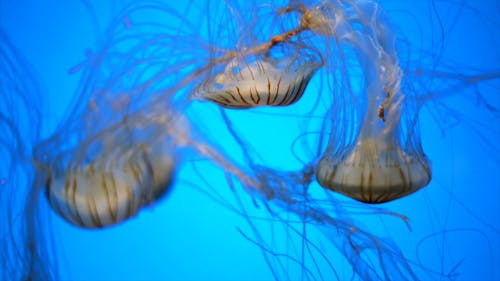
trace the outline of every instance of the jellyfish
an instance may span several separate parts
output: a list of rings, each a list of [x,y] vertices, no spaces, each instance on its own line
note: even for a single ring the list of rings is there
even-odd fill
[[[332,130],[327,151],[317,165],[316,176],[320,185],[366,203],[382,203],[408,195],[427,185],[431,179],[430,164],[422,149],[419,132],[412,115],[415,110],[414,101],[402,86],[403,72],[400,67],[395,45],[395,38],[385,26],[383,17],[374,3],[359,4],[359,10],[348,16],[352,21],[361,22],[367,33],[356,33],[354,28],[348,29],[349,23],[338,23],[342,20],[337,19],[337,24],[341,24],[346,35],[339,36],[346,39],[346,44],[351,45],[363,73],[363,87],[359,90],[360,94],[352,93],[357,98],[352,101],[346,98],[350,104],[341,110],[358,110],[361,112],[344,112],[349,116],[355,115],[360,124],[353,125],[354,135],[352,140],[342,132]],[[352,103],[360,104],[354,107]]]
[[[161,198],[165,193],[170,184],[172,176],[173,159],[163,154],[159,157],[153,155],[147,156],[140,147],[136,150],[132,149],[121,153],[117,151],[107,155],[105,159],[99,158],[87,165],[66,170],[63,177],[51,176],[46,191],[49,202],[53,209],[64,218],[73,224],[81,227],[96,228],[112,225],[136,215],[139,209]]]
[[[174,89],[158,94],[161,88],[152,81],[147,79],[149,71],[156,69],[151,60],[146,65],[141,57],[150,54],[145,50],[128,49],[129,42],[116,38],[111,34],[101,46],[74,70],[82,73],[75,95],[77,99],[68,109],[67,118],[63,119],[50,137],[39,142],[34,150],[35,162],[46,175],[45,194],[52,209],[71,224],[85,228],[101,228],[114,225],[137,215],[139,210],[160,200],[168,191],[172,182],[176,161],[175,147],[185,139],[181,117],[176,117],[173,101]],[[113,62],[118,58],[123,56],[129,58]],[[122,22],[113,24],[124,26]],[[161,83],[170,84],[163,79]],[[166,71],[161,75],[169,75]]]

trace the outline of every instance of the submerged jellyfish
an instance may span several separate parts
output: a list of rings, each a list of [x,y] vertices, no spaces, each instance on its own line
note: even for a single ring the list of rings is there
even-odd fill
[[[399,59],[395,47],[395,38],[386,27],[381,12],[377,10],[377,5],[373,3],[360,4],[359,10],[350,12],[348,19],[362,24],[365,33],[356,32],[349,22],[341,23],[342,19],[336,18],[336,23],[343,27],[342,33],[347,33],[342,36],[354,53],[363,74],[363,87],[348,94],[356,95],[353,99],[345,98],[349,104],[335,110],[344,111],[338,115],[356,116],[352,131],[353,136],[347,136],[346,132],[333,129],[330,135],[328,148],[317,166],[316,176],[320,185],[358,200],[369,203],[382,203],[408,195],[427,185],[431,179],[430,164],[422,149],[416,118],[415,100],[410,90],[403,87],[404,74],[399,65]],[[336,30],[332,25],[332,37]]]
[[[76,94],[79,98],[76,104],[70,110],[67,119],[62,122],[52,136],[41,142],[35,147],[35,158],[41,172],[46,172],[47,181],[45,193],[52,208],[67,221],[77,226],[88,228],[100,228],[116,224],[136,215],[140,209],[157,201],[165,194],[171,185],[175,163],[175,146],[176,138],[183,139],[182,129],[178,128],[170,93],[155,96],[156,90],[144,76],[149,66],[140,65],[140,54],[129,53],[129,60],[120,61],[108,68],[108,61],[125,51],[126,42],[115,43],[110,36],[110,43],[95,55],[102,59],[96,62],[93,56],[82,67],[84,72]],[[129,88],[128,81],[133,81],[133,88]]]
[[[46,192],[50,204],[57,213],[74,225],[91,228],[108,226],[122,221],[133,216],[143,207],[161,198],[169,187],[172,176],[173,159],[165,154],[154,155],[144,152],[142,147],[122,152],[118,150],[98,158],[88,165],[65,170],[65,174],[59,177],[52,175],[47,186]]]

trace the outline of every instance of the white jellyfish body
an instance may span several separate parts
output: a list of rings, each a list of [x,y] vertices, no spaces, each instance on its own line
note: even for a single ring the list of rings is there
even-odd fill
[[[299,100],[302,96],[307,86],[317,67],[315,64],[307,65],[299,67],[293,66],[293,62],[289,60],[279,61],[256,61],[246,64],[234,60],[225,67],[224,73],[216,75],[214,80],[209,84],[204,85],[196,94],[201,98],[209,100],[225,107],[236,108],[246,108],[260,106],[284,106],[292,104]]]
[[[196,99],[208,100],[224,107],[233,108],[248,108],[262,106],[284,106],[293,104],[301,98],[311,78],[322,64],[322,60],[319,54],[314,50],[301,44],[286,42],[274,43],[270,42],[247,50],[243,50],[241,55],[237,55],[224,64],[225,59],[221,57],[222,62],[215,66],[212,74],[197,87],[192,97]],[[278,40],[286,40],[281,38]]]
[[[154,157],[156,161],[151,161],[149,156],[139,149],[134,149],[120,155],[116,153],[107,155],[105,159],[99,158],[90,164],[67,169],[65,174],[51,178],[47,186],[46,192],[48,200],[51,206],[58,214],[69,222],[77,226],[87,228],[100,228],[116,224],[136,215],[141,208],[159,199],[170,186],[173,164],[172,159],[168,157]]]
[[[338,192],[360,201],[368,203],[381,203],[403,197],[427,185],[431,179],[431,171],[427,159],[408,155],[395,143],[383,139],[368,138],[359,140],[353,149],[338,161],[333,162],[327,157],[323,158],[318,165],[316,174],[318,182],[324,187]]]

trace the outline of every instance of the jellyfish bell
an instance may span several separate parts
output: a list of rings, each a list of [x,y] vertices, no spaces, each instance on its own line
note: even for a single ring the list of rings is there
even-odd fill
[[[192,96],[194,99],[208,100],[225,107],[232,108],[248,108],[262,106],[284,106],[293,104],[301,98],[310,80],[316,71],[322,64],[321,57],[314,50],[299,44],[283,43],[278,46],[273,46],[263,54],[257,54],[245,55],[245,49],[242,55],[237,55],[224,65],[215,67],[215,74],[209,77],[199,85]]]
[[[384,139],[366,138],[358,141],[352,151],[343,156],[332,159],[328,156],[321,159],[317,167],[316,176],[319,184],[329,189],[366,203],[382,203],[400,198],[412,193],[427,185],[431,179],[431,173],[429,164],[425,156],[411,155],[406,152],[396,143]]]
[[[117,223],[129,217],[134,216],[145,200],[143,192],[145,186],[151,185],[151,177],[146,173],[147,166],[143,163],[136,164],[133,158],[123,156],[117,159],[98,160],[91,164],[66,170],[65,175],[52,175],[47,186],[47,197],[52,208],[62,217],[74,225],[90,228],[99,228]]]
[[[108,154],[95,160],[91,163],[68,168],[63,175],[51,175],[46,190],[46,194],[51,207],[63,218],[74,225],[85,228],[101,228],[117,224],[136,215],[139,210],[159,199],[165,194],[171,183],[173,163],[171,158],[163,156],[152,156],[147,154],[140,148],[123,151],[119,151]]]
[[[37,155],[45,155],[45,157],[37,156],[38,164],[43,167],[47,175],[46,196],[53,210],[71,224],[84,228],[101,228],[117,224],[135,216],[139,210],[156,202],[166,195],[171,186],[176,160],[173,137],[174,132],[179,130],[168,117],[171,112],[165,108],[161,113],[155,110],[161,107],[151,106],[147,112],[130,113],[123,115],[115,122],[108,120],[100,124],[87,124],[88,120],[97,120],[103,113],[99,111],[87,111],[87,118],[81,118],[84,122],[76,126],[82,126],[90,128],[82,135],[72,130],[59,132],[53,138],[41,143],[37,150]],[[94,132],[97,127],[100,131]]]

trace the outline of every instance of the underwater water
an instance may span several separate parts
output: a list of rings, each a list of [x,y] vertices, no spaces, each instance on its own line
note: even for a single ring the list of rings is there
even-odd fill
[[[165,1],[14,1],[0,0],[0,91],[0,154],[4,160],[0,165],[0,268],[2,280],[427,280],[500,280],[500,47],[500,4],[496,1],[325,1]],[[113,198],[107,186],[121,186]],[[286,97],[272,95],[281,89],[288,88]],[[392,187],[397,190],[384,194],[372,193]]]

